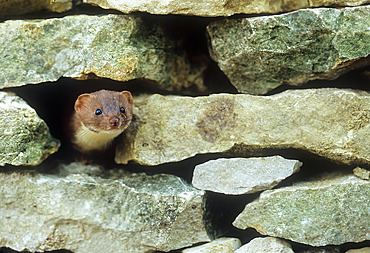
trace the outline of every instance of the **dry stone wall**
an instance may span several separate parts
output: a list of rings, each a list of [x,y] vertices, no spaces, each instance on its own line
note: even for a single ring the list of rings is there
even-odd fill
[[[369,177],[370,155],[370,9],[368,0],[318,1],[242,1],[230,0],[174,1],[75,0],[29,1],[0,1],[0,252],[178,252],[297,252],[367,252],[370,245],[370,188]],[[129,128],[116,139],[111,149],[83,163],[74,161],[76,157],[68,139],[67,123],[77,95],[100,89],[129,90],[134,96],[134,116]]]

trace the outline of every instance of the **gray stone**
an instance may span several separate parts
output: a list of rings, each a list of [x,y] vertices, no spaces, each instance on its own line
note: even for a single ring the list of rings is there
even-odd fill
[[[156,95],[135,97],[135,118],[117,147],[116,154],[116,163],[124,163],[133,160],[141,164],[152,165],[180,161],[198,154],[225,152],[230,152],[240,155],[250,155],[263,149],[284,149],[291,148],[305,150],[337,162],[349,164],[358,163],[370,164],[370,148],[369,144],[370,122],[370,98],[368,92],[334,89],[314,89],[310,90],[292,90],[271,96],[254,96],[243,94],[217,94],[201,97],[167,96]]]
[[[352,249],[345,252],[347,253],[369,253],[370,251],[370,247],[363,247],[365,248],[357,249]]]
[[[212,57],[218,64],[221,69],[229,78],[232,83],[240,92],[252,94],[263,94],[283,84],[300,85],[314,79],[327,79],[331,80],[355,68],[370,65],[370,32],[368,24],[370,17],[370,6],[361,6],[338,9],[332,8],[311,9],[301,10],[286,14],[271,16],[264,16],[252,18],[244,18],[221,20],[210,24],[207,29],[210,40],[209,49]]]
[[[205,244],[198,246],[186,249],[181,252],[185,253],[232,253],[241,246],[241,241],[237,238],[220,238]]]
[[[134,252],[168,251],[185,247],[196,243],[211,241],[204,226],[209,226],[203,216],[204,192],[193,188],[181,179],[171,175],[160,174],[149,176],[142,174],[133,174],[117,171],[105,173],[93,166],[84,166],[80,164],[69,164],[67,168],[61,167],[61,172],[49,175],[27,172],[0,173],[0,180],[0,247],[7,247],[20,251],[25,250],[33,252],[39,252],[64,249],[77,253],[98,252]],[[84,173],[91,167],[90,176]],[[97,176],[100,174],[109,174],[105,177]]]
[[[179,48],[176,41],[170,39],[159,25],[150,24],[139,17],[127,15],[117,15],[90,16],[86,15],[68,16],[61,18],[41,20],[10,20],[0,24],[0,88],[19,86],[26,84],[33,84],[58,80],[61,77],[69,77],[79,79],[87,79],[97,77],[108,78],[119,81],[126,81],[134,79],[145,79],[154,81],[160,89],[175,91],[190,88],[201,90],[205,88],[203,82],[203,72],[206,66],[205,62],[191,66],[185,55],[184,51]]]
[[[358,177],[359,178],[366,180],[369,180],[370,178],[370,171],[366,169],[360,167],[356,167],[353,171],[354,175]]]
[[[268,190],[262,193],[259,198],[251,203],[247,204],[244,210],[236,219],[232,224],[241,229],[245,229],[249,227],[255,228],[261,234],[283,238],[302,243],[314,246],[337,245],[349,242],[361,242],[370,239],[370,182],[356,178],[355,176],[350,175],[348,176],[329,176],[321,178],[315,181],[307,182],[273,190]]]
[[[2,0],[0,3],[0,18],[16,15],[20,15],[28,13],[35,12],[43,10],[48,10],[54,12],[63,12],[72,9],[73,5],[73,0],[31,0],[33,1],[25,0]]]
[[[312,248],[301,251],[298,252],[301,253],[341,253],[339,246],[325,246],[327,247],[322,247],[318,248],[312,247]]]
[[[193,175],[192,183],[195,188],[226,194],[232,194],[236,195],[241,194],[247,194],[269,189],[273,188],[275,186],[281,181],[299,170],[302,165],[302,163],[296,160],[285,159],[280,156],[274,156],[270,157],[248,158],[233,158],[212,160],[196,166]]]
[[[190,15],[211,17],[214,16],[229,16],[242,13],[250,14],[255,13],[277,13],[290,11],[302,8],[325,6],[354,6],[369,3],[369,0],[287,0],[289,1],[273,0],[250,1],[244,0],[205,0],[197,1],[193,0],[177,1],[173,0],[169,1],[159,1],[143,0],[139,1],[135,0],[83,0],[83,2],[99,6],[106,9],[115,9],[127,13],[138,11],[143,12],[148,12],[154,14],[171,14]]]
[[[39,164],[50,155],[58,150],[60,142],[52,137],[46,124],[37,114],[34,109],[29,106],[24,100],[12,93],[0,92],[0,107],[1,111],[0,116],[0,167],[6,164],[15,165],[37,165]]]
[[[294,253],[289,243],[280,239],[272,237],[266,237],[262,238],[256,238],[250,241],[248,244],[244,245],[234,252],[237,253],[253,253],[257,252],[264,253],[262,252],[271,253]]]

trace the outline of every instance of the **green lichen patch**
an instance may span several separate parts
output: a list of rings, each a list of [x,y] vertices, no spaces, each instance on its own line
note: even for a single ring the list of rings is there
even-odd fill
[[[39,118],[35,111],[30,107],[20,98],[13,94],[2,92],[0,92],[0,107],[2,111],[0,115],[0,122],[2,123],[0,127],[0,165],[2,166],[6,164],[17,165],[35,165],[39,164],[51,154],[57,151],[60,144],[59,141],[52,137],[46,124],[43,120]]]
[[[370,164],[370,155],[369,136],[370,122],[367,116],[370,109],[369,93],[348,90],[332,89],[312,89],[308,90],[291,90],[271,96],[254,96],[246,94],[216,94],[202,97],[166,96],[157,95],[145,96],[139,96],[135,98],[135,118],[118,145],[116,153],[116,163],[124,163],[133,160],[139,163],[149,165],[180,161],[198,154],[225,152],[234,152],[240,155],[248,155],[257,151],[273,149],[301,149],[340,163],[351,164]]]
[[[352,176],[339,176],[332,178],[323,178],[317,181],[299,184],[275,190],[270,190],[263,192],[259,198],[246,206],[244,210],[236,219],[233,224],[237,227],[243,229],[250,227],[254,228],[261,234],[284,238],[297,242],[315,246],[338,245],[349,242],[358,242],[369,240],[370,236],[369,226],[370,228],[370,185],[369,181],[362,180]]]
[[[108,172],[96,166],[87,166],[77,163],[59,166],[59,173],[51,175],[45,175],[37,173],[0,173],[0,211],[3,218],[0,219],[0,240],[3,246],[20,251],[27,249],[32,252],[66,249],[75,252],[135,252],[168,251],[182,248],[196,243],[210,241],[206,229],[206,223],[203,216],[205,199],[204,192],[193,188],[183,180],[175,176],[161,174],[150,176],[143,174],[134,174],[113,170]]]
[[[176,41],[170,38],[160,26],[146,22],[142,18],[132,15],[112,15],[97,16],[78,15],[59,18],[40,20],[10,20],[0,24],[0,87],[11,87],[57,80],[61,77],[69,77],[79,79],[87,79],[93,76],[113,79],[119,81],[127,81],[135,79],[146,79],[154,81],[160,89],[180,91],[191,87],[200,90],[205,89],[203,82],[203,73],[207,65],[206,61],[200,61],[196,68],[191,65],[185,54],[184,50],[179,48]]]
[[[330,9],[326,8],[306,10],[301,10],[286,14],[253,18],[243,18],[217,21],[210,24],[207,28],[210,40],[209,48],[213,59],[218,62],[221,69],[229,78],[234,86],[241,92],[252,94],[263,94],[283,84],[298,85],[305,83],[310,80],[321,79],[333,79],[350,70],[369,64],[370,46],[370,33],[368,27],[368,21],[370,17],[370,6],[363,6],[338,9]]]

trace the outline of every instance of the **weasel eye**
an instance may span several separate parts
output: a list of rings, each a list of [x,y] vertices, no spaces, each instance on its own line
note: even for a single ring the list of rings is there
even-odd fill
[[[120,107],[120,112],[124,114],[125,112],[125,108],[124,107]]]
[[[102,110],[101,109],[97,109],[95,112],[96,117],[97,116],[102,114]]]

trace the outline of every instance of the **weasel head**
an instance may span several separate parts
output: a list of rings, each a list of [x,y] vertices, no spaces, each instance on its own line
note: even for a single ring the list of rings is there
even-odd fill
[[[119,92],[106,90],[102,90],[87,94],[83,94],[78,97],[75,103],[74,108],[77,116],[83,126],[94,132],[104,134],[117,133],[117,135],[123,132],[131,122],[133,113],[133,99],[130,92],[126,91]]]

